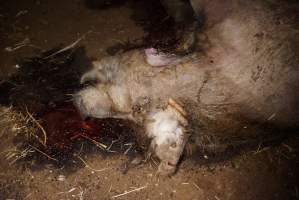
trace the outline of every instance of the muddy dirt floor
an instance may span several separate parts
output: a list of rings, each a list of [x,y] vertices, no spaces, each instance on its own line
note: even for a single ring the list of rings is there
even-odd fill
[[[124,173],[124,164],[128,159],[124,151],[116,153],[101,153],[100,147],[95,141],[81,144],[78,151],[57,165],[53,164],[55,160],[49,154],[30,144],[24,147],[18,138],[22,133],[31,131],[23,127],[27,123],[35,124],[35,128],[39,128],[33,116],[34,109],[27,113],[25,107],[20,115],[21,110],[9,105],[9,101],[0,105],[0,199],[29,199],[36,200],[49,199],[53,200],[64,199],[96,200],[107,199],[145,199],[209,200],[276,200],[299,199],[299,164],[298,156],[299,144],[298,137],[293,137],[285,140],[280,143],[266,147],[262,145],[242,151],[236,154],[225,155],[215,163],[208,155],[194,155],[190,158],[184,157],[177,173],[171,177],[156,176],[156,167],[154,161],[143,164],[133,168]],[[88,57],[100,58],[108,54],[106,50],[120,42],[132,41],[142,38],[145,34],[144,29],[133,20],[134,8],[129,3],[117,5],[107,9],[95,9],[96,5],[88,5],[81,0],[66,0],[62,1],[54,0],[0,0],[0,84],[7,84],[4,80],[20,68],[19,62],[22,58],[35,56],[41,51],[69,45],[81,38],[79,42]],[[6,97],[3,91],[0,98],[4,103]],[[46,160],[50,162],[40,162],[38,158]],[[46,139],[39,133],[41,140]],[[87,148],[93,151],[83,151]]]

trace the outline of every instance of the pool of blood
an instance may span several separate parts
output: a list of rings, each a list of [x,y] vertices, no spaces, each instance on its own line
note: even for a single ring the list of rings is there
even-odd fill
[[[64,103],[64,104],[46,109],[43,113],[39,114],[38,119],[41,119],[41,124],[45,131],[47,136],[46,145],[42,148],[48,155],[55,156],[58,152],[58,154],[65,153],[65,154],[73,152],[75,147],[77,143],[87,142],[92,144],[90,145],[96,145],[104,151],[111,145],[112,141],[117,141],[114,146],[122,146],[122,144],[130,142],[134,142],[134,137],[132,137],[132,131],[126,121],[114,119],[98,119],[90,118],[84,121],[81,117],[80,114],[72,103]],[[40,137],[43,138],[42,134]]]

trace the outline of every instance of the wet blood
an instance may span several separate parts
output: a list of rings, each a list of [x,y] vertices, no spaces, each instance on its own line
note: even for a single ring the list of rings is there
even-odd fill
[[[76,108],[70,103],[61,105],[53,108],[46,109],[39,117],[41,120],[41,124],[45,130],[47,134],[46,152],[51,154],[53,151],[57,152],[62,152],[66,153],[73,150],[74,146],[77,142],[87,141],[93,143],[98,143],[103,144],[108,147],[112,140],[119,140],[120,138],[126,140],[130,137],[127,125],[123,121],[119,120],[111,119],[91,119],[83,120],[80,115]]]

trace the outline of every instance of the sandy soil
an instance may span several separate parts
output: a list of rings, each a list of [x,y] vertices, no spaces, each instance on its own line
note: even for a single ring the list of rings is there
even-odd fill
[[[298,177],[299,173],[298,153],[299,141],[295,138],[287,140],[276,146],[264,148],[257,148],[251,151],[245,151],[233,156],[227,156],[221,162],[209,162],[210,158],[203,155],[194,155],[190,158],[185,157],[177,173],[172,177],[157,177],[155,166],[151,163],[147,163],[134,168],[123,174],[121,169],[123,164],[128,158],[124,155],[117,154],[110,156],[94,153],[81,155],[85,163],[76,163],[80,166],[73,171],[63,167],[59,168],[49,164],[34,168],[16,164],[12,162],[14,158],[8,155],[16,149],[15,136],[17,128],[5,113],[6,108],[1,105],[0,117],[0,199],[30,199],[34,200],[45,199],[53,200],[60,199],[98,199],[163,199],[192,200],[265,200],[299,199]],[[14,0],[10,1],[0,0],[0,78],[4,78],[15,71],[19,58],[34,55],[38,49],[46,50],[58,46],[67,46],[86,34],[80,43],[86,50],[87,56],[99,58],[108,54],[104,51],[118,41],[134,40],[144,36],[143,29],[134,23],[130,16],[133,12],[132,8],[126,5],[103,10],[89,8],[80,0],[51,1],[47,0],[43,1],[35,0],[20,1]],[[8,51],[16,44],[25,40],[28,37],[31,46],[26,46],[13,51]]]

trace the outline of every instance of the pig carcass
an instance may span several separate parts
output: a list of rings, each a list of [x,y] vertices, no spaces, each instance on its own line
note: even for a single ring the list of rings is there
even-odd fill
[[[280,9],[276,9],[262,1],[229,0],[221,1],[198,1],[190,1],[195,11],[205,13],[206,22],[202,30],[197,36],[197,45],[201,50],[190,55],[187,60],[184,56],[180,63],[176,58],[174,63],[168,62],[166,66],[160,67],[151,66],[146,53],[142,50],[135,50],[94,62],[93,68],[82,76],[81,83],[96,81],[95,85],[88,86],[74,95],[74,101],[84,117],[89,116],[101,118],[112,117],[129,119],[144,126],[144,132],[140,133],[152,139],[150,148],[161,161],[159,172],[163,174],[172,174],[175,170],[186,143],[190,134],[194,137],[201,134],[202,128],[219,133],[232,132],[244,122],[266,122],[278,127],[292,127],[298,125],[299,117],[298,101],[299,75],[298,69],[299,59],[299,35],[298,26],[295,19],[288,16],[293,12],[287,12],[289,5],[282,2],[276,2]]]

